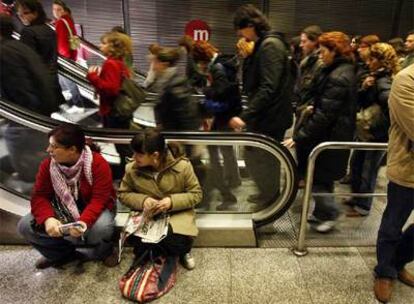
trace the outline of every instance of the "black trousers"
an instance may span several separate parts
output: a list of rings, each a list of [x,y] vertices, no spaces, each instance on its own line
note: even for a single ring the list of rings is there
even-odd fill
[[[146,250],[151,249],[155,250],[159,254],[163,254],[175,256],[182,256],[191,251],[192,246],[194,238],[190,236],[173,233],[171,226],[169,225],[168,233],[166,237],[159,243],[155,244],[147,243],[143,243],[139,237],[133,236],[130,237],[130,241],[134,247],[134,255],[138,256],[142,255]]]

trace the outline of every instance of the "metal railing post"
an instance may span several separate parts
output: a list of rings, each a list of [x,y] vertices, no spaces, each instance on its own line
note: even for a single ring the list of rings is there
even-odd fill
[[[309,208],[309,204],[312,193],[312,187],[314,176],[314,172],[316,159],[322,151],[330,149],[339,149],[346,150],[344,149],[369,150],[387,150],[387,143],[352,142],[323,142],[315,147],[311,152],[308,158],[308,160],[306,176],[302,208],[299,233],[297,244],[298,245],[291,250],[297,256],[304,256],[308,253],[307,249],[305,245],[307,228],[307,215]],[[371,196],[376,196],[375,194],[371,194]]]

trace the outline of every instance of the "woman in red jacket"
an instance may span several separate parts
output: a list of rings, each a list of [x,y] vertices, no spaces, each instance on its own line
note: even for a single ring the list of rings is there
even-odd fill
[[[130,121],[132,117],[115,116],[112,110],[113,104],[120,92],[122,84],[122,79],[130,77],[130,72],[124,62],[125,57],[132,54],[132,43],[130,37],[124,34],[117,32],[108,32],[101,37],[101,42],[100,49],[107,58],[101,67],[95,66],[91,66],[87,75],[88,79],[95,88],[100,97],[99,114],[101,115],[104,128],[108,128],[129,129]],[[126,164],[126,157],[132,156],[132,153],[127,145],[115,145],[116,149],[119,154],[121,163],[120,166],[122,172],[117,172],[113,175],[117,178],[122,178],[124,169]]]
[[[77,51],[70,48],[70,37],[77,35],[70,8],[66,4],[64,1],[58,0],[54,0],[52,9],[55,19],[55,27],[57,39],[57,52],[61,57],[75,61],[77,60]],[[63,76],[59,75],[59,82],[63,90],[70,92],[71,97],[67,104],[71,107],[66,110],[69,114],[84,113],[84,106],[83,99],[76,84]]]
[[[52,130],[49,134],[49,144],[47,151],[50,157],[41,162],[32,194],[31,203],[31,213],[23,217],[18,224],[18,229],[22,236],[38,250],[43,256],[36,264],[36,268],[41,269],[64,264],[79,257],[76,246],[81,244],[94,245],[92,258],[103,260],[105,265],[114,267],[117,263],[117,256],[111,241],[114,230],[114,204],[115,192],[112,185],[111,171],[108,163],[99,153],[93,152],[89,146],[85,144],[85,135],[79,126],[67,124],[63,124]],[[61,225],[76,222],[78,226],[65,230]]]

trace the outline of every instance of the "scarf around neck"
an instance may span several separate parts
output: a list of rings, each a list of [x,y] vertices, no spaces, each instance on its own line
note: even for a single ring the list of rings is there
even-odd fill
[[[50,165],[50,174],[53,188],[56,195],[60,202],[64,204],[73,217],[75,221],[79,220],[80,216],[76,202],[79,197],[79,182],[82,171],[83,171],[87,181],[92,186],[92,165],[93,157],[92,152],[88,146],[85,146],[77,162],[70,167],[68,167],[58,164],[52,157]]]

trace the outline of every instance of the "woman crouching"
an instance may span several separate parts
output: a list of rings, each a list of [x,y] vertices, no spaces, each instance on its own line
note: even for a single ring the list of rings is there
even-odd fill
[[[111,171],[108,162],[98,153],[93,151],[85,142],[85,135],[79,126],[68,124],[63,124],[53,129],[49,134],[49,144],[46,150],[50,156],[41,163],[31,197],[31,212],[20,220],[18,227],[20,234],[44,256],[36,262],[36,268],[41,269],[65,264],[80,257],[80,253],[76,251],[76,245],[92,245],[93,249],[91,258],[101,260],[109,267],[117,265],[117,255],[114,250],[112,240],[114,229],[114,208],[115,192],[112,185]],[[75,224],[70,229],[62,224]]]
[[[127,165],[125,175],[122,180],[118,193],[121,202],[133,210],[142,211],[153,216],[163,213],[168,213],[170,217],[167,236],[158,243],[168,255],[179,256],[182,264],[188,269],[193,269],[195,265],[190,252],[194,238],[199,233],[195,223],[195,215],[194,206],[202,200],[202,191],[189,160],[183,157],[174,158],[167,146],[163,136],[158,130],[150,129],[138,134],[131,140],[131,147],[134,152],[133,161]],[[134,251],[137,256],[144,252],[152,244],[145,244],[137,237]]]

